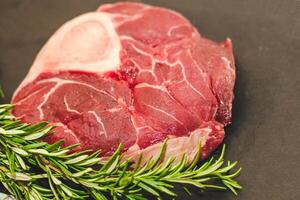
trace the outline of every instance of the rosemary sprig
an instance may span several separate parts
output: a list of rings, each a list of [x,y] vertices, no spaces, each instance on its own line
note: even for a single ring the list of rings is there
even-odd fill
[[[220,157],[217,159],[212,158],[200,166],[196,166],[199,160],[201,150],[200,145],[196,159],[191,163],[188,162],[187,156],[183,156],[179,162],[175,162],[175,157],[169,158],[166,162],[162,162],[167,144],[167,142],[164,144],[160,154],[157,159],[151,159],[142,165],[142,157],[140,157],[139,162],[134,163],[129,159],[125,159],[121,151],[121,144],[113,155],[106,161],[101,160],[100,152],[81,151],[83,152],[69,153],[77,146],[62,147],[63,141],[59,141],[53,144],[49,144],[41,141],[40,139],[52,133],[53,127],[44,122],[32,125],[23,123],[14,119],[10,112],[14,105],[4,104],[0,106],[0,182],[8,192],[18,199],[34,200],[63,199],[85,199],[89,198],[98,200],[117,199],[142,200],[146,199],[145,193],[152,195],[157,199],[162,199],[162,194],[172,197],[176,197],[176,193],[174,190],[174,184],[190,185],[203,190],[207,189],[230,190],[237,195],[237,189],[243,188],[233,179],[239,174],[241,169],[231,172],[232,169],[236,166],[237,162],[230,162],[224,163],[225,144],[223,147]]]

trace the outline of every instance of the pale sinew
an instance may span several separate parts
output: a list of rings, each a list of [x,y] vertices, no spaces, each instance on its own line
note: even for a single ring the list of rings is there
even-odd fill
[[[233,97],[233,90],[235,79],[235,68],[231,42],[228,38],[225,42],[219,44],[202,37],[189,21],[176,12],[163,8],[134,3],[103,4],[96,12],[91,12],[80,16],[66,23],[53,35],[42,49],[35,60],[27,76],[15,93],[12,102],[16,105],[13,114],[25,122],[38,122],[42,120],[48,121],[57,126],[55,134],[49,137],[46,141],[53,142],[64,138],[66,145],[80,143],[79,149],[85,149],[102,150],[103,155],[110,155],[121,142],[127,155],[136,156],[142,152],[148,157],[157,154],[164,140],[168,138],[167,158],[170,154],[181,155],[185,153],[192,159],[197,151],[200,141],[202,145],[202,157],[204,158],[221,143],[224,137],[224,126],[231,122],[231,112]]]

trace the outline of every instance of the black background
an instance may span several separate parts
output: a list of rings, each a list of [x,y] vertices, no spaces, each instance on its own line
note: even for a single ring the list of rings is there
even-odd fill
[[[217,192],[208,192],[202,193],[196,190],[193,191],[193,198],[181,194],[178,199],[226,200],[232,199],[251,200],[300,200],[300,66],[300,0],[294,0],[177,0],[149,1],[142,2],[166,7],[179,11],[189,19],[203,35],[220,42],[229,36],[233,41],[237,67],[237,78],[235,94],[233,125],[226,129],[227,136],[225,141],[228,145],[227,158],[239,161],[244,170],[238,180],[244,187],[237,198],[229,193]],[[84,0],[0,0],[0,82],[6,94],[6,98],[1,102],[8,102],[14,90],[25,76],[35,56],[41,47],[53,32],[66,21],[82,13],[95,10],[102,3],[108,1]]]

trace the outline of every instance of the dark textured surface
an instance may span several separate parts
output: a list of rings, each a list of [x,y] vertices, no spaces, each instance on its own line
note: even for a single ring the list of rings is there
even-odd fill
[[[147,3],[164,6],[178,11],[190,19],[203,35],[215,40],[220,41],[229,36],[233,41],[237,65],[237,81],[236,86],[233,125],[227,129],[226,143],[228,144],[227,158],[240,161],[243,171],[242,175],[238,179],[244,187],[238,197],[233,197],[230,193],[193,191],[193,197],[189,198],[183,194],[177,199],[227,200],[231,199],[252,200],[296,200],[300,199],[300,105],[300,0],[228,0],[224,1],[212,0],[178,0],[158,1],[141,1]],[[25,76],[35,56],[48,37],[64,22],[82,13],[94,10],[105,1],[87,0],[66,0],[62,1],[38,0],[0,0],[0,82],[7,96],[4,101],[8,102],[14,90]]]

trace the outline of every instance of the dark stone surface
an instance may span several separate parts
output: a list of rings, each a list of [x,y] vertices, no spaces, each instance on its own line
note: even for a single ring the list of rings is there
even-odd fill
[[[227,159],[238,160],[243,168],[242,174],[238,179],[244,188],[236,198],[229,193],[217,192],[201,192],[194,190],[191,198],[181,194],[178,199],[227,200],[231,199],[252,200],[300,200],[300,120],[300,0],[228,0],[224,1],[212,0],[172,0],[156,1],[152,0],[143,2],[167,7],[178,11],[190,19],[203,35],[215,40],[220,41],[229,36],[233,41],[237,65],[237,80],[235,93],[234,114],[233,125],[227,128],[226,144],[228,144]],[[105,1],[87,0],[67,0],[61,1],[41,0],[0,0],[0,83],[3,87],[6,94],[6,103],[10,98],[13,92],[27,72],[35,56],[48,37],[64,22],[82,13],[94,10]]]

